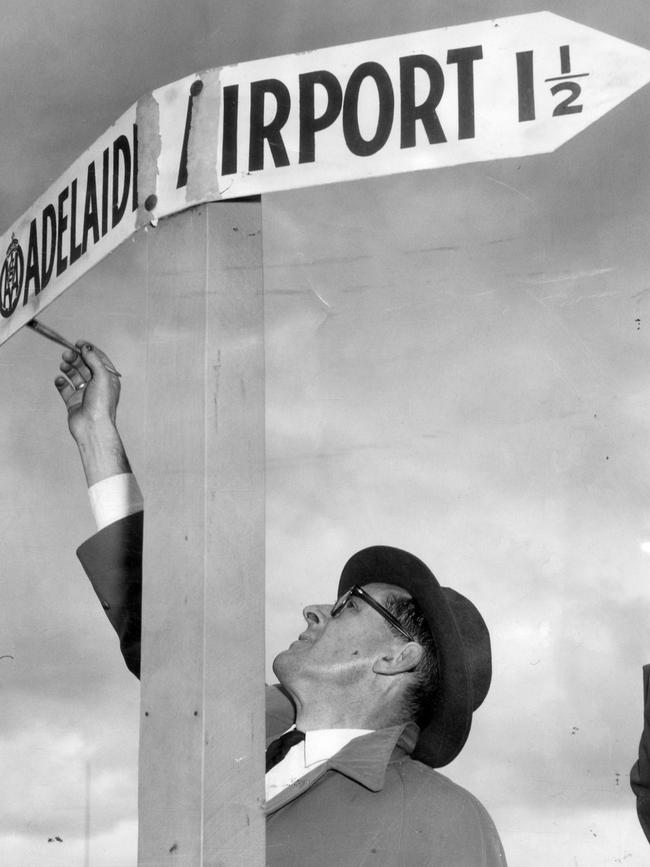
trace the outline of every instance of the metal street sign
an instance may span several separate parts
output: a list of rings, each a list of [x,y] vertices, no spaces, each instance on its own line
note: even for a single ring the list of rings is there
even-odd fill
[[[142,98],[59,179],[0,239],[0,344],[140,226],[197,204],[301,187],[488,160],[550,152],[566,142],[650,80],[650,51],[546,11],[335,47],[208,70],[163,87]]]

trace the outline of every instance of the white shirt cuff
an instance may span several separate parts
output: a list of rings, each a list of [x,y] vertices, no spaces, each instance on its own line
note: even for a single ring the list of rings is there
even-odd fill
[[[135,477],[132,473],[125,473],[109,477],[91,486],[88,491],[91,506],[98,531],[112,523],[138,511],[142,511],[144,504],[143,497]]]

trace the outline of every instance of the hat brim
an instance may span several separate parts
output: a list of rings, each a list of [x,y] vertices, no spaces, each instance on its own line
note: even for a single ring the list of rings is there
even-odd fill
[[[429,568],[418,558],[406,551],[388,546],[373,546],[355,553],[343,567],[338,590],[339,596],[356,584],[383,583],[395,585],[407,591],[417,603],[432,633],[437,649],[439,665],[439,683],[431,715],[426,726],[421,728],[414,757],[432,767],[441,767],[452,761],[458,754],[467,740],[471,725],[473,709],[472,685],[462,638],[447,597],[450,589],[441,586]]]

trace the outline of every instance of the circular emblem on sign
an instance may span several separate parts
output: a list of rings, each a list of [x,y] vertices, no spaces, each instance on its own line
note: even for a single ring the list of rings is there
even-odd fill
[[[0,273],[0,314],[5,318],[10,317],[17,305],[21,293],[24,275],[24,256],[19,242],[13,237],[6,254],[5,260]]]

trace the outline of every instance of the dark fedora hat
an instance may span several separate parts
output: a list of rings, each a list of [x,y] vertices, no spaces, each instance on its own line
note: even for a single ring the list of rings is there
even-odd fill
[[[417,557],[401,549],[385,546],[372,546],[359,551],[348,560],[342,571],[338,592],[340,596],[355,584],[384,583],[398,586],[408,591],[419,607],[429,626],[437,648],[440,678],[428,722],[420,731],[414,757],[432,767],[443,767],[458,755],[469,735],[473,714],[487,695],[491,679],[491,653],[489,632],[478,610],[467,598],[450,588],[441,586],[429,568]]]

